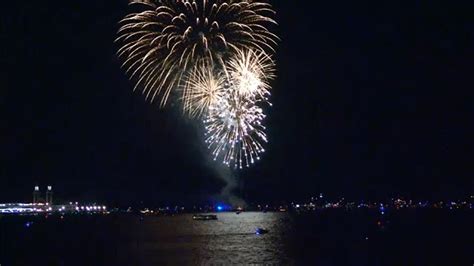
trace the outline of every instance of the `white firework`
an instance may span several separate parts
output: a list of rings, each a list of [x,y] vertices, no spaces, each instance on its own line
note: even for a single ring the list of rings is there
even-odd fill
[[[220,80],[224,79],[224,83],[219,88],[208,108],[207,116],[204,121],[206,129],[206,142],[211,150],[215,160],[221,158],[224,164],[238,168],[248,167],[260,159],[260,155],[265,151],[263,144],[268,141],[263,123],[266,116],[263,109],[263,105],[270,104],[268,100],[270,94],[268,81],[273,77],[273,63],[268,56],[262,56],[251,51],[243,51],[230,60],[223,72],[217,73],[224,78],[211,78]]]

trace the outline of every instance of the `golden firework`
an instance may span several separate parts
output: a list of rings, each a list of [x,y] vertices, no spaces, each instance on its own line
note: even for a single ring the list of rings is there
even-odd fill
[[[165,105],[173,89],[181,87],[187,88],[186,76],[200,66],[195,63],[205,61],[209,64],[222,61],[230,54],[237,53],[243,49],[250,49],[263,51],[268,50],[272,52],[279,38],[269,30],[268,26],[276,23],[271,17],[274,13],[270,4],[251,0],[200,0],[195,1],[181,0],[134,0],[130,3],[144,6],[144,11],[126,16],[121,22],[117,40],[122,45],[117,54],[123,59],[123,67],[132,79],[136,81],[135,89],[140,87],[146,98],[152,101],[161,94],[161,106]],[[183,90],[184,97],[190,94]]]

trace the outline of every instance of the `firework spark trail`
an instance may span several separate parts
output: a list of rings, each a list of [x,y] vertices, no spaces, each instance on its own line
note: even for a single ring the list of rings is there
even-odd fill
[[[182,0],[133,0],[130,4],[139,4],[144,7],[145,11],[128,15],[121,22],[117,40],[122,45],[117,54],[123,59],[123,67],[132,79],[136,80],[135,90],[140,87],[147,99],[153,101],[157,96],[161,95],[161,105],[165,105],[173,89],[180,87],[188,88],[185,81],[187,73],[195,70],[197,62],[204,60],[210,64],[214,62],[219,62],[229,54],[237,53],[243,49],[247,49],[263,51],[267,50],[273,51],[279,38],[269,30],[268,26],[276,23],[271,17],[274,13],[270,4],[251,0],[198,0],[194,1]],[[184,98],[188,95],[184,90]]]
[[[207,137],[206,141],[212,151],[215,161],[220,156],[222,156],[223,163],[237,168],[250,167],[256,160],[260,160],[260,154],[265,151],[260,141],[267,142],[266,136],[262,122],[265,117],[263,109],[253,102],[232,94],[219,101],[217,105],[210,108],[208,116],[205,122],[207,133]]]
[[[273,62],[268,56],[249,51],[243,51],[236,54],[220,74],[225,81],[219,88],[219,93],[214,95],[212,100],[206,101],[211,103],[208,108],[207,116],[204,121],[207,136],[206,141],[216,160],[221,157],[224,164],[238,168],[248,167],[260,159],[260,154],[264,152],[262,142],[268,142],[263,121],[266,117],[261,105],[265,103],[270,105],[268,98],[270,94],[268,81],[273,78],[274,68]]]
[[[224,94],[223,87],[225,79],[223,75],[215,75],[214,72],[216,71],[212,65],[210,66],[204,63],[202,63],[190,72],[184,85],[187,89],[183,89],[186,93],[183,100],[184,104],[184,111],[192,117],[201,117],[206,112],[207,112],[210,106],[215,104]]]

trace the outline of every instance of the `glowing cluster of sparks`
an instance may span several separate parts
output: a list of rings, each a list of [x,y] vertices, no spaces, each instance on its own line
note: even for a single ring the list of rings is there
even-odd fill
[[[122,44],[118,52],[119,57],[123,58],[123,66],[136,83],[135,89],[140,87],[147,99],[154,100],[157,96],[161,96],[161,105],[165,105],[171,96],[180,93],[185,113],[193,117],[202,118],[206,131],[206,142],[216,160],[220,158],[225,164],[239,168],[248,167],[260,158],[260,154],[264,152],[263,143],[267,142],[263,121],[265,117],[263,106],[269,105],[270,87],[269,83],[274,77],[274,63],[269,54],[274,51],[278,37],[267,28],[276,23],[270,16],[274,14],[270,4],[254,0],[134,0],[130,3],[143,5],[146,9],[142,12],[130,14],[122,20],[117,41]]]
[[[221,71],[207,77],[215,82],[207,82],[219,85],[213,88],[213,94],[208,94],[208,98],[204,122],[206,129],[206,142],[211,150],[215,159],[221,156],[225,164],[239,168],[248,167],[260,158],[260,154],[264,152],[262,143],[267,141],[263,121],[266,116],[261,105],[269,103],[268,98],[270,94],[268,80],[273,74],[273,63],[268,56],[257,55],[251,51],[237,53],[234,58],[230,59]],[[191,106],[199,106],[200,100],[190,97]],[[193,88],[193,91],[206,91],[206,88]],[[194,105],[195,100],[199,103]],[[197,108],[190,108],[196,111]]]

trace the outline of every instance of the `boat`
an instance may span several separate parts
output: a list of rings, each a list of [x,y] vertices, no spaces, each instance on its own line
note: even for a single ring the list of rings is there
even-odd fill
[[[257,228],[255,233],[258,235],[260,235],[269,233],[269,230],[262,228]]]
[[[217,220],[217,215],[209,214],[195,214],[197,215],[193,215],[193,220],[200,221]]]

